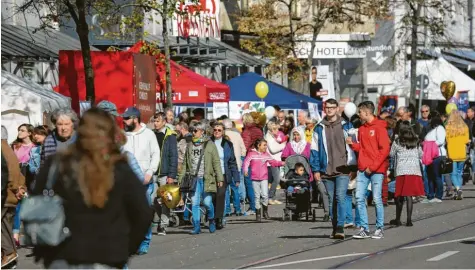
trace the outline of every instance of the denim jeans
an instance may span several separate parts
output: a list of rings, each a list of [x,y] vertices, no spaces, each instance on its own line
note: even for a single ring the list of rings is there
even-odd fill
[[[233,200],[234,212],[237,213],[242,213],[241,209],[240,200],[239,187],[236,186],[236,182],[233,180],[229,185],[226,190],[225,201],[226,205],[226,209],[225,214],[231,214],[232,212],[230,204],[231,191],[232,192]],[[241,182],[239,185],[240,186],[245,184]]]
[[[276,189],[278,185],[280,182],[280,167],[268,167],[268,171],[269,183],[271,183],[271,186],[269,190],[269,199],[274,199],[276,193]]]
[[[153,199],[157,196],[153,195],[156,193],[155,183],[153,182],[151,182],[147,185],[147,189],[146,194],[147,200],[150,206],[152,206],[153,202]],[[145,236],[145,239],[142,241],[141,246],[148,245],[146,246],[150,246],[150,244],[152,237],[152,226],[150,226]]]
[[[472,173],[475,173],[475,149],[470,149],[469,154],[470,152],[470,159],[472,167]]]
[[[361,222],[361,227],[369,231],[368,218],[366,202],[366,194],[368,186],[371,182],[372,187],[373,201],[376,207],[376,229],[384,229],[384,209],[382,199],[382,186],[384,178],[384,174],[375,173],[367,175],[363,172],[359,171],[357,176],[356,199]]]
[[[357,206],[355,209],[355,215],[353,219],[353,203],[352,205],[353,197],[353,190],[348,190],[346,194],[346,198],[345,202],[346,206],[346,216],[345,223],[348,224],[353,224],[357,227],[360,227],[360,217]]]
[[[239,197],[241,202],[245,202],[246,196],[246,186],[244,178],[244,174],[242,173],[241,172],[240,179],[240,184],[238,189],[239,191]]]
[[[265,206],[268,206],[268,194],[269,190],[268,185],[268,180],[262,180],[258,181],[252,181],[252,183],[255,195],[256,210],[258,210],[261,208],[261,204]]]
[[[336,227],[343,227],[345,222],[346,214],[346,196],[349,180],[349,175],[343,175],[332,178],[324,179],[323,182],[325,186],[328,193],[329,201],[332,211],[332,219],[333,229],[336,229]]]
[[[453,165],[453,170],[451,174],[451,177],[452,183],[455,188],[455,189],[459,189],[462,187],[463,179],[462,179],[464,164],[465,163],[464,161],[456,162],[454,160]]]
[[[429,176],[427,169],[428,171],[428,166],[424,165],[422,165],[423,170],[422,172],[424,187],[424,192],[426,197],[428,196],[429,192],[429,181],[428,174]]]
[[[195,191],[191,199],[192,203],[192,219],[194,226],[200,226],[200,222],[201,214],[200,208],[201,200],[203,200],[203,203],[207,211],[208,217],[209,220],[214,219],[214,213],[213,198],[212,193],[206,192],[204,190],[204,178],[199,178],[196,183]]]
[[[17,205],[13,222],[13,233],[15,234],[19,234],[20,232],[21,223],[20,216],[19,214],[21,209],[21,205],[22,201],[19,201]]]
[[[427,199],[431,200],[435,197],[439,199],[442,199],[443,195],[443,181],[442,176],[440,170],[440,164],[442,160],[443,157],[437,157],[428,167],[429,190],[429,195],[428,193]]]
[[[245,188],[247,193],[247,197],[249,201],[250,209],[250,210],[254,211],[256,210],[256,206],[255,197],[254,191],[251,178],[250,179],[251,173],[251,168],[249,168],[248,175],[248,176],[244,178]]]

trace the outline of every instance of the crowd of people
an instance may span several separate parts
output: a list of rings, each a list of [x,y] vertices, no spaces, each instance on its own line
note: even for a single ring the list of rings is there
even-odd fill
[[[345,228],[357,228],[356,239],[380,239],[384,237],[384,207],[393,196],[396,206],[395,217],[390,223],[396,226],[402,225],[401,216],[404,203],[407,209],[406,226],[413,226],[412,218],[413,203],[442,203],[445,185],[446,197],[461,200],[464,170],[468,156],[474,159],[475,153],[471,139],[475,113],[474,109],[469,109],[464,120],[460,112],[454,110],[448,115],[441,115],[425,106],[421,108],[422,118],[415,121],[415,109],[413,105],[399,108],[394,116],[385,110],[376,116],[374,104],[368,100],[358,105],[358,113],[350,118],[340,112],[337,100],[327,99],[324,108],[324,116],[320,122],[309,117],[306,111],[299,111],[296,124],[293,116],[275,106],[276,113],[264,126],[248,112],[242,116],[242,130],[237,129],[235,122],[225,116],[206,121],[204,109],[195,109],[191,118],[186,111],[176,117],[171,109],[156,113],[148,123],[137,108],[131,106],[120,116],[114,103],[103,101],[79,117],[71,110],[57,110],[51,118],[54,128],[24,124],[18,127],[17,139],[9,146],[6,128],[2,126],[2,179],[9,179],[2,182],[2,268],[18,259],[17,248],[22,246],[20,236],[22,203],[28,196],[43,195],[53,165],[59,168],[53,188],[54,193],[61,196],[66,217],[65,225],[71,232],[71,236],[57,246],[34,246],[34,255],[37,261],[42,260],[46,268],[103,267],[126,268],[129,256],[148,254],[153,230],[159,235],[166,235],[173,212],[156,197],[160,185],[181,185],[187,179],[194,178],[194,188],[189,191],[190,205],[182,218],[193,226],[191,235],[202,233],[202,212],[206,213],[207,227],[210,234],[225,228],[227,216],[255,216],[257,221],[269,218],[268,206],[282,204],[277,195],[283,174],[283,167],[289,157],[300,155],[309,161],[311,170],[307,179],[311,183],[312,201],[323,206],[323,222],[332,221],[331,238],[345,239]],[[374,232],[370,232],[367,209],[372,203],[375,207],[376,225]],[[304,166],[298,162],[292,169],[296,175],[304,175]],[[295,192],[290,187],[287,192]]]

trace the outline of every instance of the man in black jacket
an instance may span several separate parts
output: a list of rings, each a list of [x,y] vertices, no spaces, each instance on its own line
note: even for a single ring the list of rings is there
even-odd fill
[[[166,115],[162,112],[154,114],[154,130],[160,149],[161,155],[159,168],[157,172],[159,186],[175,183],[177,178],[178,155],[177,142],[177,134],[167,126],[167,122]],[[156,230],[159,235],[166,235],[166,228],[169,224],[169,220],[170,210],[162,203],[162,212],[159,219],[160,223]]]

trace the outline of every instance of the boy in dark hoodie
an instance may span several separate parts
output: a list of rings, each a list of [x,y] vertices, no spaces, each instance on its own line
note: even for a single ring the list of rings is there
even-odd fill
[[[351,138],[347,138],[347,142],[353,150],[359,152],[358,161],[358,171],[356,199],[361,219],[361,230],[353,237],[357,239],[365,239],[367,238],[380,239],[384,237],[384,209],[382,199],[382,186],[389,164],[388,158],[390,150],[390,140],[386,129],[387,125],[385,121],[377,119],[374,114],[375,107],[371,101],[365,101],[358,106],[359,110],[359,116],[364,123],[358,130],[359,142],[353,142]],[[373,199],[376,205],[376,232],[370,237],[366,204],[366,191],[370,182],[372,187]]]

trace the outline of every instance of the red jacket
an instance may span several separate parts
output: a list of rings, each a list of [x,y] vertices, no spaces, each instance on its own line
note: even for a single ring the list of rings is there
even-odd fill
[[[375,118],[372,122],[366,123],[358,129],[358,143],[353,143],[351,146],[353,150],[358,152],[358,168],[361,172],[369,168],[373,172],[386,174],[389,164],[388,158],[390,150],[390,140],[386,128],[387,124],[386,121]]]
[[[254,124],[250,124],[245,126],[241,135],[242,137],[247,151],[249,151],[256,140],[264,137],[262,129],[261,129]]]

